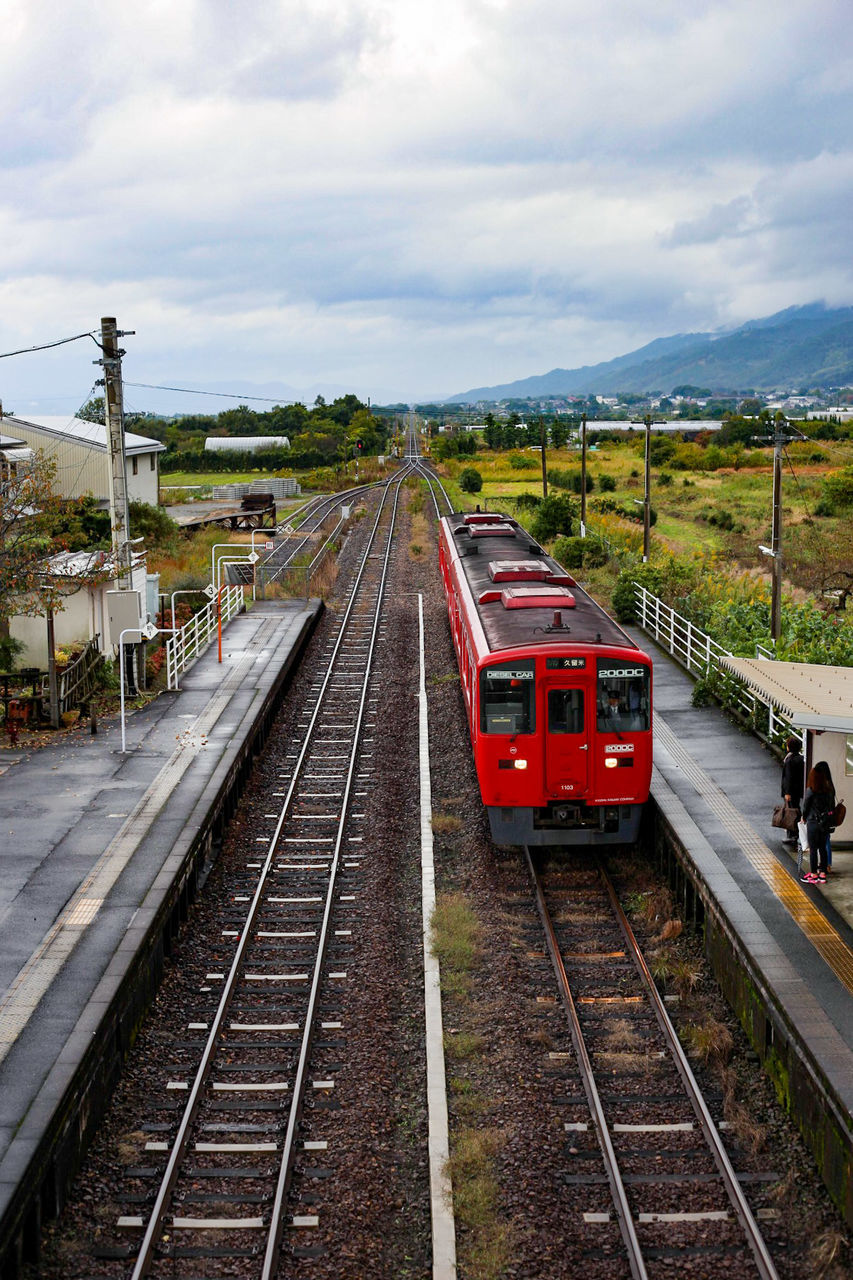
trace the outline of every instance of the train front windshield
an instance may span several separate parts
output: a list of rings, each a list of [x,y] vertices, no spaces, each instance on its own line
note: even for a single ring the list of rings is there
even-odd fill
[[[482,732],[493,734],[526,734],[535,732],[535,664],[533,660],[522,660],[489,666],[481,671],[480,698],[480,727]]]
[[[599,658],[597,669],[597,729],[602,732],[644,731],[650,729],[650,673],[647,667]]]

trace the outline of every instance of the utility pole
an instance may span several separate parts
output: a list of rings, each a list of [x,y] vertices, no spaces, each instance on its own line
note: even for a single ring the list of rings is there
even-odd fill
[[[546,426],[544,416],[540,416],[540,433],[541,455],[543,498],[547,498],[548,494],[546,458]]]
[[[586,477],[587,455],[586,429],[587,425],[587,415],[584,411],[581,416],[581,499],[580,532],[582,538],[586,538]]]
[[[774,452],[771,539],[771,547],[760,545],[759,550],[771,559],[771,616],[770,620],[771,636],[775,643],[781,638],[781,597],[783,570],[782,541],[782,471],[783,449],[786,441],[792,438],[786,418],[780,413],[776,418],[773,437]],[[807,438],[800,434],[799,439]]]
[[[98,362],[104,369],[105,419],[111,472],[110,485],[110,510],[113,560],[116,566],[119,589],[130,588],[132,562],[130,540],[121,366],[121,358],[125,352],[118,345],[118,338],[126,335],[117,329],[115,317],[104,317],[101,321],[103,359]]]
[[[779,640],[781,633],[781,613],[782,557],[782,452],[786,437],[786,419],[780,415],[775,422],[773,442],[774,446],[771,542],[770,548],[759,548],[771,558],[771,637],[775,643]]]
[[[652,419],[650,414],[644,415],[645,433],[644,489],[643,514],[643,563],[647,563],[649,558],[650,540],[650,444]]]

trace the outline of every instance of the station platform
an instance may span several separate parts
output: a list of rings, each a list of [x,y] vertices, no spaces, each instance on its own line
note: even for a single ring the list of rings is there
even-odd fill
[[[155,985],[170,931],[185,908],[217,830],[223,826],[323,607],[321,601],[263,601],[232,620],[223,633],[221,666],[215,642],[182,677],[180,692],[166,692],[126,718],[126,752],[122,755],[119,717],[101,721],[96,736],[85,727],[35,750],[0,751],[0,1152],[0,1258],[6,1275],[9,1249],[26,1252],[42,1211],[52,1213],[62,1200],[64,1170],[72,1169],[106,1093],[120,1068],[120,1056]]]
[[[670,845],[698,888],[704,911],[706,944],[719,980],[816,1157],[830,1190],[849,1223],[853,1223],[853,981],[853,845],[833,844],[832,868],[825,885],[805,885],[798,878],[796,849],[783,843],[784,832],[771,827],[771,814],[780,797],[781,763],[757,737],[737,725],[717,707],[692,707],[693,679],[641,629],[626,628],[654,662],[655,738],[652,797]],[[845,798],[845,778],[834,778],[839,798]]]

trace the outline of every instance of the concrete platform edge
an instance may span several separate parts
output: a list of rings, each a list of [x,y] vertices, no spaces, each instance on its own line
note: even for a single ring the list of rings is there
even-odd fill
[[[850,1100],[843,1097],[845,1083],[849,1092],[849,1051],[816,1002],[810,1028],[813,1033],[823,1021],[827,1033],[819,1040],[825,1052],[818,1056],[798,1033],[808,996],[803,995],[804,983],[790,964],[792,981],[776,985],[756,957],[756,951],[772,955],[775,968],[779,969],[779,948],[744,898],[691,816],[656,769],[650,806],[656,856],[674,888],[687,920],[704,925],[705,950],[716,978],[774,1086],[778,1098],[797,1125],[816,1162],[828,1190],[848,1225],[853,1226],[853,1129]],[[742,941],[732,912],[723,899],[754,916],[749,935],[766,935],[767,949]],[[793,1000],[800,1006],[796,1011],[790,1007]]]
[[[260,752],[287,687],[323,611],[322,601],[312,601],[299,635],[260,702],[247,713],[199,799],[116,952],[24,1120],[6,1156],[0,1179],[0,1274],[4,1280],[16,1280],[27,1262],[36,1262],[43,1222],[59,1215],[72,1180],[106,1110],[139,1027],[158,988],[166,956],[195,895],[200,874],[218,836],[231,817],[250,770],[252,758]]]

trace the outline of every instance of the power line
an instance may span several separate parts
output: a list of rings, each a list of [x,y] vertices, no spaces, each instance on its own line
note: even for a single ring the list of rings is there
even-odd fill
[[[0,353],[0,358],[8,358],[14,356],[48,349],[74,342],[87,337],[91,337],[99,346],[93,332],[89,332],[83,333],[52,342],[5,353]]]
[[[291,400],[285,400],[234,393],[223,393],[155,384],[146,384],[124,381],[122,385],[139,388],[152,389],[206,396],[235,399],[239,401],[249,400],[280,405],[298,403]]]

